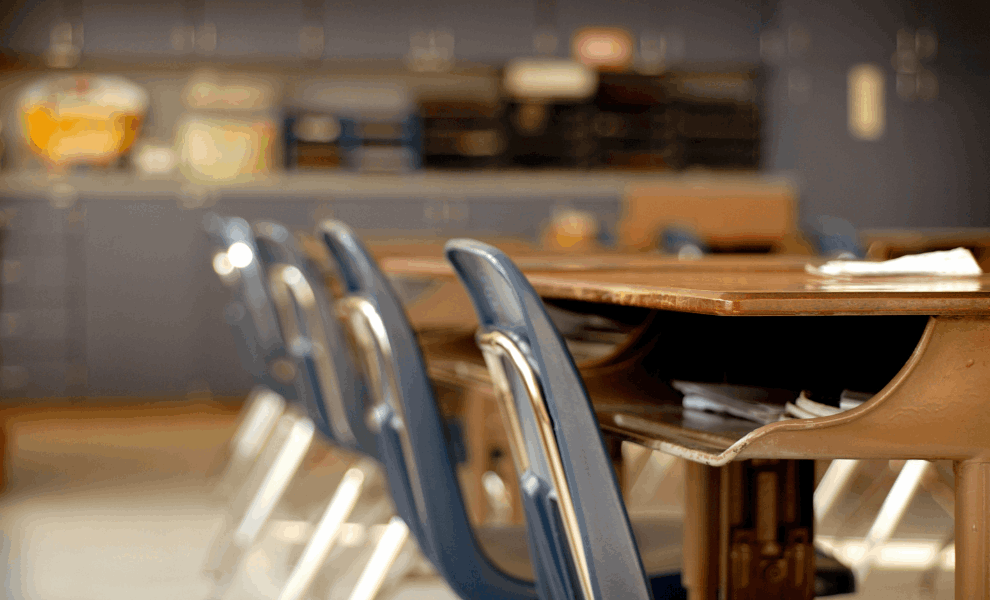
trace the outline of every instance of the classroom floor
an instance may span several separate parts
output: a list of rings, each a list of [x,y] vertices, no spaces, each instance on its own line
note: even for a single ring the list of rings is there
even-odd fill
[[[218,451],[234,432],[236,412],[201,410],[191,409],[133,411],[95,410],[82,417],[77,411],[58,411],[49,416],[35,412],[6,420],[5,490],[0,497],[0,529],[3,535],[2,555],[8,566],[4,597],[10,600],[193,600],[210,598],[214,586],[202,573],[207,551],[222,523],[224,506],[217,502],[206,476],[215,466]],[[228,600],[259,600],[276,597],[278,578],[287,575],[287,565],[263,564],[268,558],[260,551],[246,561],[259,567],[254,575],[239,577],[224,598]],[[454,598],[436,577],[415,577],[385,595],[391,600],[417,600]],[[308,456],[310,473],[325,472],[332,481],[347,463],[317,450]],[[313,495],[317,476],[289,491]]]
[[[222,520],[222,507],[211,497],[206,478],[219,448],[232,434],[237,414],[229,411],[173,411],[162,414],[125,414],[113,410],[92,412],[82,419],[78,414],[44,414],[7,420],[5,466],[7,485],[0,499],[0,519],[7,570],[6,597],[12,600],[208,599],[212,586],[201,573],[207,549]],[[908,600],[925,598],[952,599],[952,570],[939,570],[932,595],[923,593],[919,585],[922,569],[876,570],[857,594],[845,598]],[[410,579],[387,595],[394,600],[414,600],[452,597],[441,581],[429,576]],[[269,577],[256,576],[231,589],[230,600],[272,598],[276,587]],[[944,527],[944,515],[921,500],[919,516],[904,524],[909,537]],[[332,456],[315,467],[329,471],[341,469]],[[263,565],[259,572],[280,573],[280,565]]]

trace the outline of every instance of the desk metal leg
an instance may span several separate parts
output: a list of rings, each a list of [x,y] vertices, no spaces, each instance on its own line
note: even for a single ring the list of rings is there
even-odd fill
[[[730,463],[722,469],[722,517],[721,584],[724,600],[756,600],[770,597],[785,600],[811,600],[814,596],[815,572],[815,557],[813,545],[813,518],[814,462],[807,460],[750,460]]]
[[[990,600],[990,462],[973,461],[954,462],[955,480],[955,599],[960,600]]]
[[[720,564],[720,488],[721,478],[720,469],[694,462],[686,462],[685,498],[685,515],[683,549],[682,584],[688,591],[690,600],[718,600]]]
[[[682,580],[691,600],[749,600],[773,597],[789,600],[810,600],[814,595],[815,573],[815,557],[813,545],[813,518],[814,462],[806,460],[751,460],[731,463],[719,469],[692,462],[687,464],[685,519]]]

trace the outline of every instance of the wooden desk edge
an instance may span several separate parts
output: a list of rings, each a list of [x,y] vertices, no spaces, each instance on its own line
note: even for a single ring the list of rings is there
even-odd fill
[[[759,427],[724,449],[718,449],[717,444],[687,445],[673,440],[653,438],[632,419],[602,424],[611,430],[625,433],[631,440],[659,450],[712,466],[722,466],[733,460],[757,458],[809,458],[990,460],[990,438],[984,430],[990,422],[990,402],[985,401],[990,385],[990,318],[952,317],[931,317],[921,338],[911,357],[894,378],[870,400],[860,407],[829,417],[780,421]]]

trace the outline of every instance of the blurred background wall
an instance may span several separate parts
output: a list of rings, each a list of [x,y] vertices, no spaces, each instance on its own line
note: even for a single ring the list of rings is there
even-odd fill
[[[689,63],[745,62],[762,64],[765,76],[763,169],[792,172],[801,184],[803,215],[829,214],[849,219],[856,227],[990,225],[987,160],[990,123],[984,117],[990,90],[990,46],[985,27],[990,11],[986,2],[919,0],[765,0],[635,1],[547,0],[374,2],[248,1],[209,0],[203,3],[74,0],[8,0],[5,5],[0,45],[16,51],[40,54],[47,48],[50,24],[60,15],[75,14],[85,23],[84,55],[148,66],[178,55],[171,42],[172,31],[190,15],[216,24],[217,38],[213,61],[296,60],[300,26],[317,21],[325,27],[324,59],[400,59],[408,51],[410,31],[444,29],[454,33],[457,60],[493,65],[532,54],[533,37],[542,22],[554,22],[560,39],[555,54],[566,57],[569,32],[587,25],[618,25],[638,34],[653,32],[667,36],[669,58]],[[853,64],[871,62],[886,68],[889,80],[898,29],[931,28],[938,37],[938,54],[927,65],[938,77],[937,101],[902,101],[889,89],[886,134],[877,142],[853,140],[846,130],[846,73]]]
[[[807,30],[811,41],[806,53],[776,58],[769,72],[765,113],[766,167],[796,171],[802,183],[802,209],[806,215],[827,213],[847,218],[859,227],[888,226],[983,226],[989,219],[987,162],[990,134],[985,117],[990,81],[987,77],[990,41],[978,23],[990,18],[987,3],[918,1],[848,1],[782,0],[772,9],[764,8],[765,29],[785,32],[795,24]],[[890,67],[898,29],[927,27],[938,33],[938,55],[928,64],[938,77],[937,101],[903,101],[896,95]],[[854,140],[846,130],[846,73],[853,64],[871,61],[887,69],[887,125],[885,135],[876,142]],[[788,91],[800,82],[811,86],[804,99],[799,92]]]
[[[683,37],[684,56],[696,61],[756,61],[759,57],[760,3],[749,0],[710,0],[695,3],[673,2],[564,0],[548,3],[544,0],[468,1],[384,0],[380,2],[342,1],[316,5],[300,0],[282,2],[260,1],[207,0],[200,9],[206,19],[216,24],[218,35],[215,57],[242,58],[254,55],[291,58],[298,54],[298,27],[319,18],[326,30],[324,57],[350,59],[398,59],[408,51],[410,31],[448,28],[456,35],[458,59],[488,63],[532,54],[533,37],[539,27],[538,19],[553,19],[565,37],[574,29],[594,25],[627,27],[636,34],[643,31],[678,33]],[[181,24],[188,7],[181,2],[100,2],[84,0],[80,8],[86,23],[85,53],[134,59],[155,58],[174,53],[170,38],[171,28]],[[5,18],[1,44],[19,51],[41,53],[47,46],[51,15],[66,10],[59,0],[13,0]],[[567,56],[567,43],[560,43],[554,54]]]
[[[5,0],[0,8],[0,134],[6,149],[0,174],[0,222],[8,221],[0,272],[0,391],[9,397],[121,395],[206,387],[222,393],[241,393],[250,385],[222,315],[228,295],[214,275],[200,222],[208,209],[253,219],[275,218],[294,228],[311,230],[314,220],[334,215],[362,231],[391,230],[421,236],[504,235],[537,243],[550,217],[561,207],[584,210],[598,218],[614,244],[629,185],[646,180],[679,186],[711,185],[710,197],[720,198],[745,185],[790,185],[799,224],[812,227],[823,214],[846,219],[856,228],[990,226],[987,99],[990,95],[990,8],[983,2],[920,0],[700,0],[695,2],[559,0],[458,1],[184,0],[180,2],[69,0]],[[14,100],[26,84],[57,71],[43,66],[55,26],[64,21],[79,27],[82,60],[72,73],[120,73],[146,89],[152,100],[141,138],[177,149],[176,124],[185,112],[183,89],[199,66],[243,75],[257,72],[280,85],[332,78],[402,81],[424,100],[424,89],[498,101],[501,70],[510,60],[536,55],[538,33],[552,31],[559,41],[543,54],[568,58],[572,33],[583,27],[623,27],[636,39],[664,39],[667,73],[755,72],[760,83],[758,169],[654,166],[637,170],[605,163],[536,171],[515,164],[463,169],[434,168],[383,175],[344,169],[288,170],[283,156],[266,184],[227,187],[140,176],[132,161],[72,171],[65,188],[31,163],[16,124]],[[884,128],[877,140],[856,139],[848,128],[849,69],[864,63],[874,64],[883,81]],[[443,31],[453,33],[455,68],[441,72],[414,72],[405,62],[414,32]],[[916,33],[928,31],[938,50],[917,64],[897,58],[905,35],[913,48]],[[322,50],[304,59],[300,35],[313,24],[323,29]],[[285,92],[269,112],[283,136]],[[183,33],[192,26],[208,46],[192,51]],[[911,88],[920,72],[930,76],[925,90]]]

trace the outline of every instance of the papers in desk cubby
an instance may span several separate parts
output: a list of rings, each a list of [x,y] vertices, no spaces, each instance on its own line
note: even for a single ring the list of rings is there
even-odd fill
[[[768,402],[772,391],[763,388],[677,381],[672,381],[671,385],[684,395],[682,404],[685,409],[722,413],[763,424],[767,424],[779,420],[784,412],[784,406]]]
[[[809,393],[804,391],[800,395],[793,403],[787,402],[782,419],[793,418],[814,418],[834,415],[859,406],[871,398],[873,394],[844,390],[839,398],[839,407],[832,406],[815,401],[809,398]]]
[[[844,390],[839,397],[839,407],[833,406],[812,400],[809,392],[802,392],[795,397],[794,392],[767,388],[678,381],[672,381],[671,385],[683,394],[682,406],[688,411],[702,411],[727,415],[762,424],[794,418],[814,418],[834,415],[859,406],[871,398],[874,394]]]
[[[857,392],[848,390],[844,390],[840,397],[840,408],[844,411],[857,407],[861,405],[872,398],[875,394],[861,392]]]

